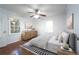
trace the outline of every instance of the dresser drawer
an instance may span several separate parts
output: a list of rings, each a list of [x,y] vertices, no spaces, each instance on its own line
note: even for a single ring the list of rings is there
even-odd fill
[[[28,32],[23,32],[21,36],[22,40],[29,40],[37,36],[37,31],[26,31]]]

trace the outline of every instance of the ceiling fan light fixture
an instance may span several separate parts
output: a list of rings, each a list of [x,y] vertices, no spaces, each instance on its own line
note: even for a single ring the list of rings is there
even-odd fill
[[[40,10],[36,13],[40,14],[42,12]]]
[[[38,19],[40,16],[39,15],[35,15],[34,18]]]

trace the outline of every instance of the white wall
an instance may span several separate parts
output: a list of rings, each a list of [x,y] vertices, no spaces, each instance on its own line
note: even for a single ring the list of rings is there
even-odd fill
[[[16,13],[9,10],[4,9],[0,8],[0,47],[7,45],[7,44],[15,42],[19,40],[20,38],[20,33],[16,34],[9,34],[9,18],[15,16],[16,16],[20,19],[20,23],[21,29],[20,28],[21,32],[24,28],[24,23],[26,19],[27,18],[22,17]],[[7,31],[6,32],[6,33],[3,32]]]
[[[54,33],[59,33],[66,30],[66,23],[65,14],[60,15],[62,14],[59,15],[54,18]]]
[[[34,20],[34,23],[33,21],[34,25],[33,23],[34,26],[38,31],[39,34],[47,32],[46,31],[46,26],[45,28],[46,24],[47,21],[52,21],[53,23],[53,28],[52,26],[53,30],[53,33],[59,33],[63,31],[65,31],[66,27],[66,19],[65,18],[66,14],[59,14],[61,15],[57,15],[52,17],[48,17],[44,19],[38,19]]]

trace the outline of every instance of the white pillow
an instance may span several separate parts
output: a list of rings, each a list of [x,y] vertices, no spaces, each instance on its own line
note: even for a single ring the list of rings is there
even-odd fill
[[[63,43],[63,38],[62,34],[59,34],[58,37],[58,41],[59,43]]]
[[[63,43],[67,43],[69,35],[67,32],[62,32],[63,42]]]
[[[69,34],[65,32],[63,32],[59,34],[58,39],[59,43],[63,43],[63,44],[67,43]]]

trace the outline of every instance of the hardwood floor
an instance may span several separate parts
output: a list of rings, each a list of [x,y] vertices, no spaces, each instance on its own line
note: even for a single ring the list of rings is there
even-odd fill
[[[0,48],[0,55],[33,55],[33,53],[30,52],[30,51],[26,50],[19,46],[22,45],[23,43],[26,43],[24,41],[15,42],[15,43],[13,43],[6,46],[6,47],[2,47],[2,48]],[[26,42],[27,42],[27,41]]]

